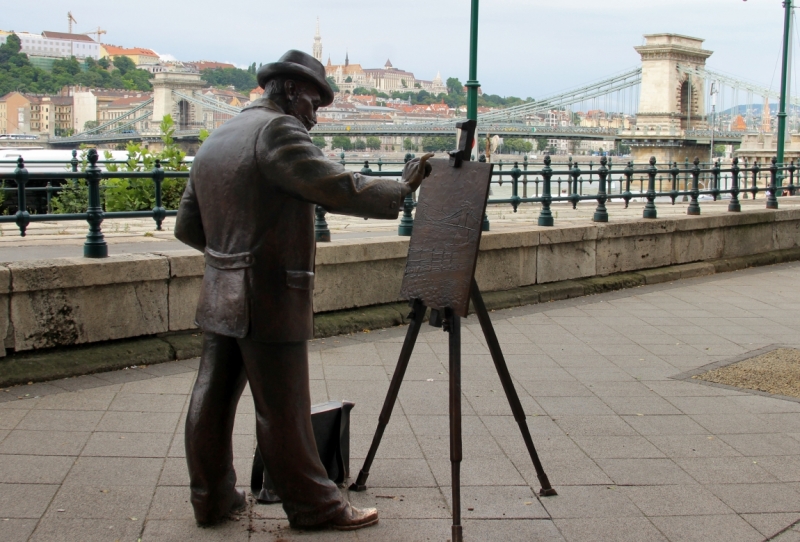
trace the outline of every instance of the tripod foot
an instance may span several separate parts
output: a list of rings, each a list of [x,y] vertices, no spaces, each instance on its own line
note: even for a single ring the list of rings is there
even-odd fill
[[[545,497],[554,496],[558,495],[555,489],[551,487],[552,488],[544,489],[545,488],[540,489],[539,494],[539,495]]]
[[[359,474],[355,482],[354,482],[349,486],[349,490],[358,492],[362,492],[367,489],[366,482],[370,472],[366,472],[362,469]]]
[[[452,528],[452,538],[451,536],[452,542],[463,542],[463,537],[462,526],[460,525],[453,525]]]

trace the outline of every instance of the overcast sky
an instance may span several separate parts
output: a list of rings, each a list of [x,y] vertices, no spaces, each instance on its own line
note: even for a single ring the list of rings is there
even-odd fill
[[[5,2],[0,19],[0,29],[22,31],[67,31],[68,8],[78,22],[73,31],[86,32],[100,26],[107,31],[103,42],[129,47],[144,47],[185,60],[217,60],[241,65],[272,62],[290,47],[311,52],[317,16],[320,20],[324,58],[340,64],[348,50],[351,62],[367,68],[382,67],[388,57],[395,67],[414,72],[418,79],[432,79],[439,70],[444,78],[452,76],[467,81],[470,0],[408,0],[389,2],[378,0],[344,0],[240,1],[229,4],[215,0],[140,0],[136,2],[113,0],[28,0],[24,2]],[[486,93],[538,98],[600,79],[639,65],[639,56],[632,47],[643,43],[643,34],[667,32],[705,38],[704,47],[715,52],[708,61],[709,67],[776,89],[779,84],[778,60],[781,46],[783,12],[781,0],[510,0],[482,0],[480,10],[478,79]]]

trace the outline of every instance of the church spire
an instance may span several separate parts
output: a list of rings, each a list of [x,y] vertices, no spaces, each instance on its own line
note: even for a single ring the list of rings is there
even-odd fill
[[[317,18],[316,31],[312,51],[313,57],[320,62],[322,62],[322,46],[320,30],[319,23],[319,17]]]
[[[345,65],[346,67],[349,66],[349,51],[346,51]]]

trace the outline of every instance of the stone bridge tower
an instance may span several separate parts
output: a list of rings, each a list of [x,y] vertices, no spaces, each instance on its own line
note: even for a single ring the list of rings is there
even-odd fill
[[[203,108],[188,101],[175,96],[173,90],[189,96],[194,92],[204,88],[208,85],[201,80],[200,74],[195,72],[166,71],[154,74],[153,87],[154,95],[152,122],[158,124],[167,114],[171,115],[178,130],[198,129],[205,126],[205,121]]]
[[[705,101],[706,91],[704,78],[686,73],[680,67],[702,70],[713,51],[702,49],[703,39],[667,33],[645,35],[646,44],[635,48],[642,58],[642,76],[636,126],[626,143],[631,144],[634,161],[638,164],[645,164],[651,156],[656,156],[659,168],[668,167],[673,161],[682,162],[687,158],[691,161],[696,156],[705,162],[708,158],[709,148],[707,141],[699,141],[695,136],[687,137],[686,130],[706,130],[708,126],[705,113]]]

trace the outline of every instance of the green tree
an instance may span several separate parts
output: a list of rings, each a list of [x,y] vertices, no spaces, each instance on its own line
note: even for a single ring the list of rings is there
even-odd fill
[[[350,76],[349,76],[345,79],[345,83],[352,83],[353,81],[352,77]]]
[[[455,136],[427,136],[422,138],[422,145],[423,151],[427,152],[448,151],[456,148],[456,140]]]
[[[542,152],[546,150],[547,148],[548,143],[547,139],[543,138],[540,138],[536,139],[536,147],[538,152]]]
[[[356,150],[365,150],[367,149],[367,145],[365,141],[364,140],[359,138],[360,139],[356,139],[353,143],[353,149]]]
[[[340,88],[339,87],[332,76],[327,76],[326,80],[331,88],[334,92],[340,92]]]
[[[416,145],[415,144],[411,138],[405,138],[403,141],[403,150],[406,151],[416,151],[417,149]]]
[[[458,78],[451,77],[446,80],[446,86],[448,90],[448,94],[455,95],[459,95],[459,96],[464,94],[463,85]]]
[[[366,148],[372,150],[381,150],[381,141],[379,137],[375,136],[371,136],[366,138]]]
[[[118,69],[123,76],[127,73],[136,69],[135,63],[127,56],[115,56],[112,61],[114,68]]]
[[[232,86],[238,91],[248,91],[258,86],[258,82],[255,74],[247,70],[243,70],[238,68],[217,68],[213,69],[206,69],[201,71],[201,76],[203,80],[216,87],[225,87]]]
[[[327,142],[323,136],[315,136],[313,137],[312,138],[312,143],[316,146],[321,149],[323,149],[327,146]]]
[[[351,141],[349,137],[340,135],[332,137],[332,145],[331,145],[333,149],[341,149],[344,151],[348,151],[352,150],[353,146]]]
[[[354,95],[373,95],[372,91],[364,87],[356,87],[353,92]]]

